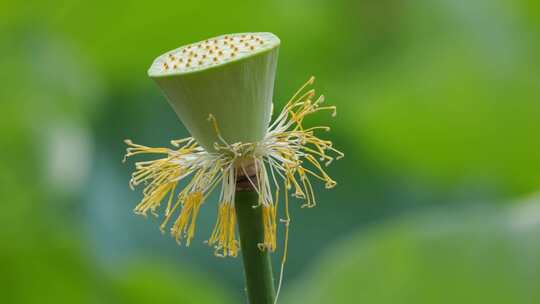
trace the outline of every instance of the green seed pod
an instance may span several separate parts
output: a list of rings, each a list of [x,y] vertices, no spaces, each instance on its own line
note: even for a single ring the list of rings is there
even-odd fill
[[[168,52],[156,58],[147,74],[156,81],[167,97],[168,101],[191,134],[207,151],[213,151],[215,142],[218,142],[217,134],[208,119],[210,113],[216,118],[221,135],[228,143],[260,141],[265,135],[270,120],[276,67],[280,42],[279,38],[271,33],[242,33],[224,35],[184,46]]]

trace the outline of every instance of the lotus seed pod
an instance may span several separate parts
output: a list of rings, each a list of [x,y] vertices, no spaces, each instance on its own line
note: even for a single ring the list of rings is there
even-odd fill
[[[156,58],[147,74],[155,80],[166,96],[168,101],[192,136],[208,151],[213,151],[214,143],[218,141],[216,131],[208,120],[210,114],[215,117],[222,137],[229,143],[260,141],[265,135],[270,120],[276,67],[280,42],[279,38],[271,33],[242,33],[224,35],[180,47]]]

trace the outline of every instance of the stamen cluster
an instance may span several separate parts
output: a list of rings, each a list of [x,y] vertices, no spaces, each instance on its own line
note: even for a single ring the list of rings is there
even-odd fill
[[[324,110],[329,110],[335,115],[335,106],[321,106],[325,99],[322,95],[316,98],[314,89],[304,92],[307,86],[314,83],[313,77],[301,87],[287,103],[277,118],[269,127],[265,138],[259,142],[251,143],[227,143],[220,134],[218,123],[213,115],[208,116],[220,141],[214,144],[214,151],[207,151],[200,147],[192,137],[171,142],[175,148],[153,148],[135,144],[129,140],[125,140],[128,146],[126,157],[142,154],[163,155],[163,158],[153,160],[137,162],[130,183],[131,188],[144,183],[143,199],[135,208],[136,213],[145,215],[149,212],[157,216],[157,210],[165,201],[164,219],[160,227],[163,232],[173,217],[175,219],[169,230],[179,244],[184,240],[188,247],[194,236],[196,219],[201,206],[212,191],[221,183],[216,225],[208,240],[208,244],[214,247],[216,256],[236,256],[239,248],[235,233],[236,215],[234,205],[237,179],[240,175],[247,178],[253,189],[258,193],[259,199],[253,207],[263,209],[264,241],[259,245],[259,249],[272,251],[276,250],[277,232],[277,212],[282,191],[285,201],[284,216],[282,220],[288,228],[289,223],[288,200],[289,192],[295,197],[305,200],[302,207],[312,207],[317,204],[310,177],[323,181],[327,189],[334,187],[337,183],[330,178],[322,167],[343,156],[341,152],[332,147],[332,142],[321,139],[315,135],[315,131],[322,130],[329,131],[328,127],[323,126],[304,128],[303,119],[310,114]],[[184,180],[188,180],[187,184],[177,193],[178,184]]]

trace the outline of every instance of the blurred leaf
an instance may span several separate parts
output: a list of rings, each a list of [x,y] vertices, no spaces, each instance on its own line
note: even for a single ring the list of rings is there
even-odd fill
[[[216,303],[234,303],[227,293],[212,280],[193,271],[184,270],[180,272],[173,271],[171,267],[164,264],[147,261],[116,265],[115,269],[107,271],[101,267],[96,267],[91,259],[81,250],[78,242],[67,241],[49,236],[40,239],[40,246],[34,246],[32,242],[24,241],[15,241],[8,244],[0,243],[3,249],[0,253],[0,282],[3,292],[2,299],[7,303],[115,303],[174,303],[193,304]],[[115,273],[114,278],[109,273]]]
[[[400,52],[399,62],[384,66],[367,77],[362,76],[346,84],[349,91],[342,96],[348,103],[341,104],[341,128],[347,132],[360,149],[367,152],[387,169],[406,177],[426,180],[435,185],[453,188],[462,184],[483,184],[505,195],[531,192],[540,186],[538,175],[540,168],[540,142],[536,136],[540,131],[540,86],[537,80],[540,73],[538,56],[530,52],[539,39],[522,33],[530,31],[540,34],[540,30],[520,26],[512,21],[516,16],[507,11],[500,12],[505,6],[499,2],[482,1],[469,6],[448,5],[449,11],[456,16],[447,23],[455,26],[440,30],[439,35],[423,36],[407,52]],[[429,28],[430,23],[423,19],[417,22]],[[482,19],[476,19],[475,11],[482,11]]]
[[[170,268],[164,267],[160,267],[159,263],[145,261],[141,263],[133,263],[129,265],[129,268],[119,274],[119,280],[117,283],[119,297],[122,303],[128,303],[132,304],[141,303],[176,303],[181,304],[230,303],[234,302],[228,294],[214,282],[207,277],[203,277],[201,273],[195,273],[185,269],[181,272],[174,271]]]
[[[108,291],[106,279],[98,269],[91,267],[91,263],[76,249],[76,242],[65,242],[47,235],[43,237],[34,243],[30,242],[27,237],[22,241],[16,240],[9,243],[4,238],[0,244],[2,248],[0,252],[1,265],[0,270],[0,283],[2,287],[2,298],[5,303],[91,303],[102,302]]]
[[[509,209],[467,209],[460,211],[442,210],[394,222],[353,237],[332,248],[304,279],[295,287],[285,303],[378,303],[418,303],[538,303],[540,299],[540,259],[540,198],[534,202]]]

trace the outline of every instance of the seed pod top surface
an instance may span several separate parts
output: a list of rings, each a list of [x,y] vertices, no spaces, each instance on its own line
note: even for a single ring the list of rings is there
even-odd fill
[[[165,53],[156,58],[148,71],[149,77],[164,77],[173,75],[194,73],[217,67],[263,53],[278,47],[280,43],[279,38],[271,33],[241,33],[237,34],[229,34],[186,45]]]

